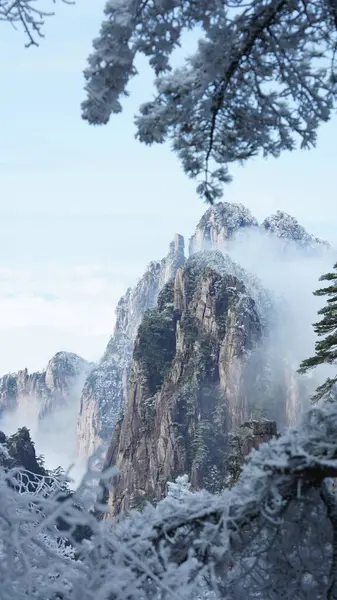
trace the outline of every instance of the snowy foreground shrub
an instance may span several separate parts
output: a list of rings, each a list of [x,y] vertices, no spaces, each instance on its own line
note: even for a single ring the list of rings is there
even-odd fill
[[[300,427],[254,452],[244,469],[238,485],[216,496],[203,491],[191,493],[184,478],[169,486],[169,496],[155,507],[147,505],[143,512],[131,512],[129,516],[117,523],[110,519],[97,520],[92,511],[94,474],[89,471],[73,497],[60,502],[62,484],[56,478],[52,486],[43,479],[34,492],[28,492],[24,478],[14,471],[0,473],[0,600],[130,600],[167,599],[188,600],[220,598],[224,600],[329,599],[336,598],[337,536],[337,505],[333,478],[337,477],[337,405],[332,405],[312,409]],[[76,525],[87,525],[92,533],[90,540],[76,541],[69,530],[65,541],[57,528],[59,517],[68,522],[74,531]],[[76,508],[75,503],[81,504],[83,511]],[[106,473],[107,482],[112,473]]]

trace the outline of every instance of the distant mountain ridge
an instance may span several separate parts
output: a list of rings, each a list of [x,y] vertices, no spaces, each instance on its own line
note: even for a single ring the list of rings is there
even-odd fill
[[[303,247],[317,247],[331,248],[330,244],[326,241],[313,235],[308,233],[302,225],[300,225],[296,219],[290,215],[282,211],[278,210],[276,213],[267,218],[262,222],[261,227],[271,234],[275,235],[281,239],[293,242]]]
[[[61,351],[54,355],[48,363],[46,369],[40,372],[30,373],[26,369],[0,377],[0,418],[5,413],[10,413],[22,407],[25,402],[27,406],[34,403],[37,413],[37,418],[42,421],[56,410],[63,408],[76,401],[76,396],[79,398],[84,382],[88,374],[92,369],[94,365],[73,353]]]
[[[293,217],[287,213],[279,210],[275,213],[267,217],[259,225],[258,221],[246,207],[241,204],[232,204],[224,202],[210,207],[201,218],[196,228],[195,232],[190,239],[189,246],[189,255],[205,248],[225,250],[228,248],[228,243],[233,240],[235,236],[239,231],[248,230],[259,230],[281,239],[286,242],[295,244],[303,248],[331,248],[329,243],[307,232],[303,226]]]

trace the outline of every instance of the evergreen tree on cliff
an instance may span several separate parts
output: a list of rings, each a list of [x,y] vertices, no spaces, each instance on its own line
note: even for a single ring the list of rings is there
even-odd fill
[[[330,118],[336,98],[337,0],[200,0],[193,2],[186,0],[108,0],[99,36],[95,40],[85,73],[87,98],[82,105],[82,116],[92,124],[106,124],[112,114],[122,112],[121,99],[128,95],[127,85],[137,73],[135,62],[137,54],[146,55],[155,73],[156,95],[152,100],[141,105],[136,119],[137,137],[146,144],[161,143],[171,140],[187,175],[199,180],[198,193],[210,202],[221,196],[222,185],[230,179],[228,165],[234,162],[241,163],[258,154],[277,157],[283,150],[292,150],[297,146],[309,148],[315,145],[318,126]],[[183,33],[196,28],[203,31],[196,52],[187,58],[184,65],[176,69],[172,68],[171,55],[183,42]]]
[[[325,274],[320,277],[320,281],[327,281],[331,283],[328,286],[317,290],[313,295],[320,296],[328,296],[327,301],[327,305],[318,311],[318,314],[322,316],[321,320],[313,325],[315,333],[324,339],[318,340],[315,345],[315,355],[303,361],[300,366],[299,373],[305,373],[318,365],[327,364],[333,365],[337,364],[337,263],[333,266],[334,272]],[[337,382],[337,376],[327,379],[324,384],[318,387],[312,400],[316,401],[322,398],[331,398],[331,394]]]

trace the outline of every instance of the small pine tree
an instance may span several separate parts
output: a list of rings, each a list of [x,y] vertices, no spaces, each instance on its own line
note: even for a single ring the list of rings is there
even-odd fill
[[[313,295],[320,296],[329,296],[327,300],[327,305],[318,311],[318,315],[322,315],[322,319],[313,325],[315,333],[320,337],[325,336],[324,338],[316,342],[315,347],[315,356],[302,361],[298,373],[305,373],[309,370],[317,366],[325,363],[330,364],[337,364],[337,262],[333,267],[336,272],[323,274],[320,278],[320,281],[328,281],[333,282],[327,287],[316,290]],[[312,400],[317,401],[323,397],[327,399],[332,398],[331,393],[334,389],[337,382],[337,376],[327,379],[322,385],[318,387]]]

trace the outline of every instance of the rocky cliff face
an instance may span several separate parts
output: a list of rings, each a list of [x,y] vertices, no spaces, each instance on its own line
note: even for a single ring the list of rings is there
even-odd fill
[[[77,437],[78,453],[81,457],[88,457],[104,442],[109,442],[116,422],[123,410],[127,395],[134,343],[138,328],[146,311],[153,308],[156,304],[159,293],[166,283],[174,278],[179,267],[184,264],[184,238],[177,234],[170,246],[168,256],[158,262],[152,262],[134,289],[129,289],[119,302],[116,311],[116,323],[114,333],[98,366],[90,374],[85,383],[82,395]]]
[[[24,405],[31,405],[41,421],[57,409],[63,408],[76,401],[80,394],[84,381],[93,365],[75,354],[67,352],[58,352],[49,362],[45,370],[41,372],[29,373],[27,369],[22,370],[14,374],[7,374],[0,378],[0,418],[6,413],[14,411]]]
[[[277,402],[286,406],[286,412],[278,424],[281,429],[287,424],[295,424],[299,418],[305,396],[310,396],[315,386],[314,381],[303,383],[295,373],[299,357],[294,357],[290,348],[282,355],[278,346],[285,343],[276,337],[275,332],[277,328],[282,331],[285,306],[282,296],[275,298],[263,288],[256,278],[248,274],[230,259],[230,255],[238,256],[236,251],[244,241],[244,252],[254,252],[255,244],[258,249],[261,245],[265,252],[275,253],[276,260],[293,261],[297,257],[302,259],[306,256],[309,260],[332,248],[327,242],[307,232],[303,226],[293,217],[281,210],[265,218],[260,224],[245,207],[240,204],[219,203],[207,210],[197,225],[196,231],[190,240],[189,249],[190,255],[206,248],[215,256],[217,250],[224,251],[228,267],[232,261],[231,272],[244,282],[248,291],[255,301],[260,320],[272,333],[259,349],[259,361],[261,365],[264,360],[264,369],[263,380],[273,372],[273,378],[283,382],[287,380],[286,393],[280,402],[281,390],[277,395]],[[268,405],[272,406],[274,402],[273,393],[268,393]],[[260,249],[258,261],[264,260]],[[276,244],[269,244],[269,240],[275,240]],[[240,260],[244,257],[241,249]]]
[[[129,390],[124,416],[117,424],[107,456],[105,466],[116,465],[120,472],[109,498],[109,505],[115,515],[133,506],[139,506],[146,499],[157,500],[165,495],[167,481],[185,473],[189,475],[193,488],[205,487],[214,491],[223,487],[228,473],[227,465],[228,433],[259,411],[259,418],[263,412],[263,400],[269,390],[276,400],[282,396],[282,401],[277,409],[280,418],[285,419],[286,381],[282,378],[276,382],[263,377],[263,363],[256,352],[264,337],[266,328],[259,317],[259,310],[254,298],[252,280],[247,276],[247,286],[251,285],[251,292],[232,271],[239,268],[220,253],[203,252],[189,258],[184,268],[178,269],[174,282],[169,282],[159,295],[157,308],[147,313],[139,329],[134,351]],[[254,296],[258,297],[258,290],[256,286]]]

